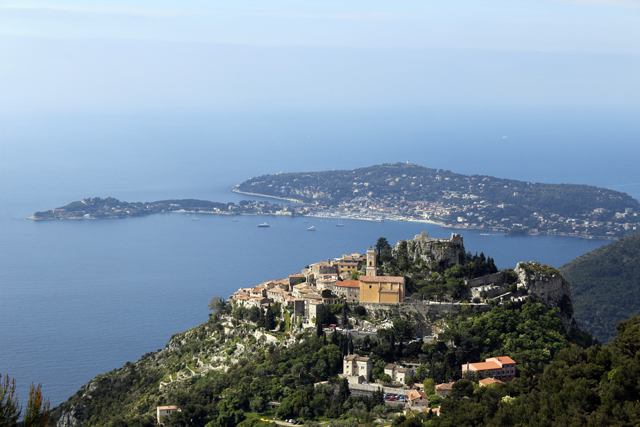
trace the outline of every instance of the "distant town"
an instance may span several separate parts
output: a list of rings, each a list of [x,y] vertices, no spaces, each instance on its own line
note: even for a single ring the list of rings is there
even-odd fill
[[[510,235],[528,235],[547,234],[596,239],[617,239],[637,232],[640,227],[640,203],[625,193],[593,186],[568,184],[543,184],[504,179],[483,175],[468,176],[445,170],[428,168],[406,162],[373,166],[352,170],[300,173],[281,173],[251,178],[235,187],[234,192],[287,199],[294,202],[293,206],[281,209],[283,213],[334,218],[348,218],[378,221],[388,220],[405,221],[430,221],[446,227],[504,232]]]

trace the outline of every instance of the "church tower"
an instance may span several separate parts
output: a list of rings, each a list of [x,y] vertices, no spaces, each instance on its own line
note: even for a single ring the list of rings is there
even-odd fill
[[[366,256],[366,276],[377,276],[376,258],[376,254],[374,249],[370,247],[367,251]]]

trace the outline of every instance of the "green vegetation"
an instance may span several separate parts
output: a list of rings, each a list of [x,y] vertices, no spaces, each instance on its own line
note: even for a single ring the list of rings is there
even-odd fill
[[[634,234],[618,241],[594,250],[566,264],[560,268],[561,273],[571,284],[573,299],[575,318],[583,329],[591,333],[603,342],[609,342],[615,335],[615,325],[620,321],[635,315],[640,315],[640,234]]]
[[[49,403],[48,399],[45,400],[42,394],[41,385],[35,386],[32,384],[30,388],[29,398],[25,412],[22,414],[22,407],[15,392],[16,386],[16,382],[5,375],[3,380],[0,373],[0,427],[17,427],[20,425],[23,427],[44,427],[48,426],[50,417]],[[22,421],[18,421],[21,415],[23,415]]]
[[[454,249],[460,250],[460,256],[455,258],[459,264],[450,265],[445,262],[425,262],[420,256],[414,262],[414,254],[409,251],[407,241],[400,241],[396,247],[392,249],[385,238],[380,237],[375,248],[379,254],[379,273],[394,276],[402,276],[406,278],[407,291],[409,295],[416,294],[427,300],[436,298],[460,301],[469,297],[468,290],[465,285],[465,279],[471,279],[499,272],[492,257],[486,257],[484,253],[477,254],[465,253],[462,245]],[[438,251],[450,243],[442,243],[437,245]]]
[[[301,317],[295,325],[290,311],[279,304],[247,309],[216,297],[209,302],[209,321],[184,333],[173,336],[164,350],[143,355],[141,360],[97,377],[52,412],[52,419],[73,416],[79,425],[152,427],[156,405],[176,405],[181,409],[163,420],[166,427],[268,426],[269,420],[296,418],[313,427],[330,420],[332,426],[360,426],[381,418],[397,426],[442,425],[507,425],[527,422],[533,425],[574,424],[620,424],[633,425],[637,420],[640,368],[640,317],[619,324],[619,335],[609,347],[599,347],[590,336],[565,323],[558,308],[550,308],[533,298],[497,304],[489,311],[476,314],[466,301],[455,315],[422,314],[401,304],[381,311],[371,306],[344,303],[328,304],[317,315],[314,328],[301,331]],[[464,248],[452,248],[454,266],[417,253],[416,245],[402,242],[392,249],[382,237],[376,246],[382,262],[379,269],[405,276],[412,290],[422,296],[446,296],[456,299],[467,297],[464,280],[497,272],[492,257],[464,252]],[[352,396],[346,378],[340,378],[344,357],[350,353],[371,357],[373,381],[398,386],[384,370],[387,363],[413,363],[416,369],[404,382],[422,381],[434,407],[441,403],[442,416],[436,419],[430,414],[396,416],[378,391],[369,396]],[[517,378],[510,384],[478,388],[477,377],[462,379],[463,365],[496,356],[509,356],[517,362]],[[376,334],[325,333],[322,324],[337,323],[349,330],[351,320],[379,325]],[[528,263],[524,270],[529,274],[558,274],[556,269],[537,263]],[[456,381],[450,398],[435,397],[435,384]],[[437,339],[427,342],[415,338],[426,327],[438,333]],[[506,284],[514,286],[519,278],[512,269],[503,271]]]
[[[144,355],[139,361],[97,377],[54,411],[54,419],[72,410],[84,425],[138,426],[145,427],[151,423],[156,405],[175,404],[182,410],[165,420],[166,427],[193,425],[197,427],[235,426],[246,420],[251,426],[262,418],[294,418],[319,421],[329,419],[352,420],[352,425],[366,423],[388,413],[379,393],[369,397],[350,396],[346,381],[338,379],[344,355],[354,353],[373,356],[374,378],[384,379],[384,365],[402,360],[413,360],[421,363],[415,379],[428,378],[427,385],[461,378],[461,365],[467,362],[497,355],[509,355],[518,362],[520,371],[527,374],[540,373],[556,354],[584,337],[570,335],[563,328],[556,311],[531,301],[504,305],[482,314],[461,314],[443,321],[444,331],[437,342],[427,343],[412,341],[415,324],[408,318],[395,316],[391,328],[378,330],[378,338],[355,339],[339,332],[318,335],[311,331],[287,338],[283,333],[274,335],[287,339],[287,347],[279,340],[268,343],[258,327],[248,319],[249,313],[231,312],[229,304],[221,309],[216,299],[213,304],[218,308],[203,325],[173,337],[164,350]],[[347,307],[337,305],[328,315],[347,315]],[[281,404],[269,412],[266,403],[274,401]],[[227,325],[233,318],[238,325],[231,328]],[[269,316],[263,311],[256,321]]]
[[[640,317],[636,316],[617,325],[617,337],[607,346],[596,345],[585,349],[575,345],[560,351],[542,376],[531,375],[525,371],[521,377],[505,385],[476,388],[467,381],[456,382],[450,397],[443,400],[441,408],[443,416],[430,419],[429,426],[500,426],[509,425],[532,426],[572,425],[625,426],[638,425],[640,421],[640,325]]]
[[[219,214],[270,214],[286,208],[264,202],[240,201],[237,205],[233,203],[222,203],[193,199],[185,199],[165,200],[153,202],[125,202],[111,197],[105,198],[94,197],[73,202],[67,205],[49,211],[37,212],[33,215],[33,219],[42,220],[67,219],[109,219],[135,217],[149,215],[157,213],[180,212],[214,213]]]

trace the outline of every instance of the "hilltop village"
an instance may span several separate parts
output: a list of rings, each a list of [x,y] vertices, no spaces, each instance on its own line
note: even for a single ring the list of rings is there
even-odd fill
[[[479,312],[488,310],[497,303],[509,301],[522,301],[534,296],[553,306],[559,306],[562,297],[570,294],[569,286],[555,269],[535,263],[519,263],[516,269],[505,271],[490,268],[474,272],[470,270],[483,262],[484,256],[467,259],[462,236],[453,232],[449,239],[430,238],[426,231],[409,240],[400,242],[391,250],[410,262],[419,264],[427,271],[428,280],[411,280],[412,293],[408,289],[407,276],[379,274],[379,269],[388,267],[379,265],[380,251],[370,247],[364,255],[358,253],[344,254],[341,258],[313,263],[303,268],[300,273],[292,273],[288,277],[264,282],[252,287],[238,289],[229,299],[232,306],[247,309],[277,307],[282,317],[288,316],[290,324],[297,325],[299,329],[319,327],[317,323],[325,307],[345,303],[374,311],[387,312],[391,310],[425,314],[457,312],[464,308]],[[347,329],[364,326],[345,323]],[[369,325],[370,330],[375,332],[375,325]],[[449,277],[444,283],[438,284],[445,277]]]
[[[301,273],[291,274],[288,278],[265,282],[251,288],[241,288],[229,298],[232,303],[246,308],[257,307],[267,307],[272,304],[279,303],[283,310],[289,310],[294,319],[307,327],[315,327],[315,322],[324,305],[338,302],[398,304],[404,302],[406,293],[404,277],[386,276],[379,276],[377,272],[377,254],[373,248],[369,248],[365,255],[356,254],[345,255],[341,258],[314,263],[303,269]],[[363,266],[366,266],[364,274],[359,274]]]
[[[439,302],[419,300],[408,295],[407,280],[404,276],[380,275],[376,248],[369,248],[365,254],[345,254],[340,258],[314,263],[286,278],[264,282],[254,287],[241,288],[228,299],[235,311],[240,307],[247,310],[259,308],[261,313],[277,306],[278,315],[292,325],[297,325],[299,330],[310,328],[330,334],[336,331],[345,331],[348,335],[360,339],[367,336],[375,337],[378,330],[389,327],[394,317],[418,314],[430,315],[431,320],[466,309],[481,312],[489,310],[497,303],[514,301],[521,302],[533,296],[552,306],[570,294],[567,283],[558,276],[550,276],[540,264],[519,264],[516,270],[519,282],[515,286],[507,284],[507,272],[499,272],[465,280],[465,296],[474,296],[474,302],[462,301]],[[438,414],[439,408],[430,408],[430,399],[422,384],[415,384],[413,380],[418,375],[417,364],[388,363],[384,367],[384,375],[378,375],[378,384],[372,385],[373,362],[371,357],[357,354],[343,355],[342,377],[348,381],[350,392],[365,395],[382,391],[386,402],[404,405],[404,412],[433,410]],[[395,249],[405,247],[410,256],[432,261],[441,266],[450,267],[460,265],[464,252],[462,236],[453,233],[449,239],[433,239],[425,232],[408,241],[399,242]],[[489,357],[482,361],[470,361],[458,367],[463,377],[475,378],[480,386],[506,383],[516,378],[516,362],[508,356]],[[353,310],[370,313],[369,319],[375,318],[374,313],[395,312],[391,317],[383,316],[383,322],[353,320],[343,317],[333,325],[326,320],[330,317],[323,312],[334,305],[348,303]],[[409,341],[421,344],[435,341],[442,329],[436,327],[427,329],[428,335],[410,333]],[[435,385],[430,394],[443,398],[451,392],[454,382],[444,382]]]
[[[363,254],[355,253],[311,264],[284,278],[237,290],[228,301],[217,297],[211,300],[209,321],[172,337],[164,349],[142,355],[140,360],[95,378],[51,414],[58,427],[79,427],[86,425],[152,427],[158,423],[171,427],[291,426],[301,424],[318,427],[328,421],[335,427],[374,425],[413,427],[428,421],[436,425],[466,425],[458,418],[483,416],[459,407],[468,403],[492,414],[549,377],[545,370],[555,357],[566,357],[568,351],[594,344],[574,324],[570,286],[554,268],[533,262],[518,264],[516,268],[498,271],[490,256],[466,253],[461,235],[453,234],[447,239],[433,239],[423,232],[409,240],[402,240],[392,247],[382,237]]]

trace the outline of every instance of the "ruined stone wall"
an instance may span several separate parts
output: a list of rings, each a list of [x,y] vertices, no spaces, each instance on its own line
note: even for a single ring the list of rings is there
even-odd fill
[[[427,232],[423,232],[417,235],[411,240],[407,240],[407,250],[410,258],[415,262],[421,259],[428,265],[433,261],[435,261],[447,268],[460,263],[464,258],[466,253],[463,242],[463,237],[453,232],[450,239],[437,239],[429,238]],[[394,249],[397,253],[399,242]]]
[[[500,272],[492,274],[472,279],[465,280],[466,287],[472,288],[481,286],[485,286],[490,284],[501,285],[504,283],[504,279],[505,275],[504,272]]]

